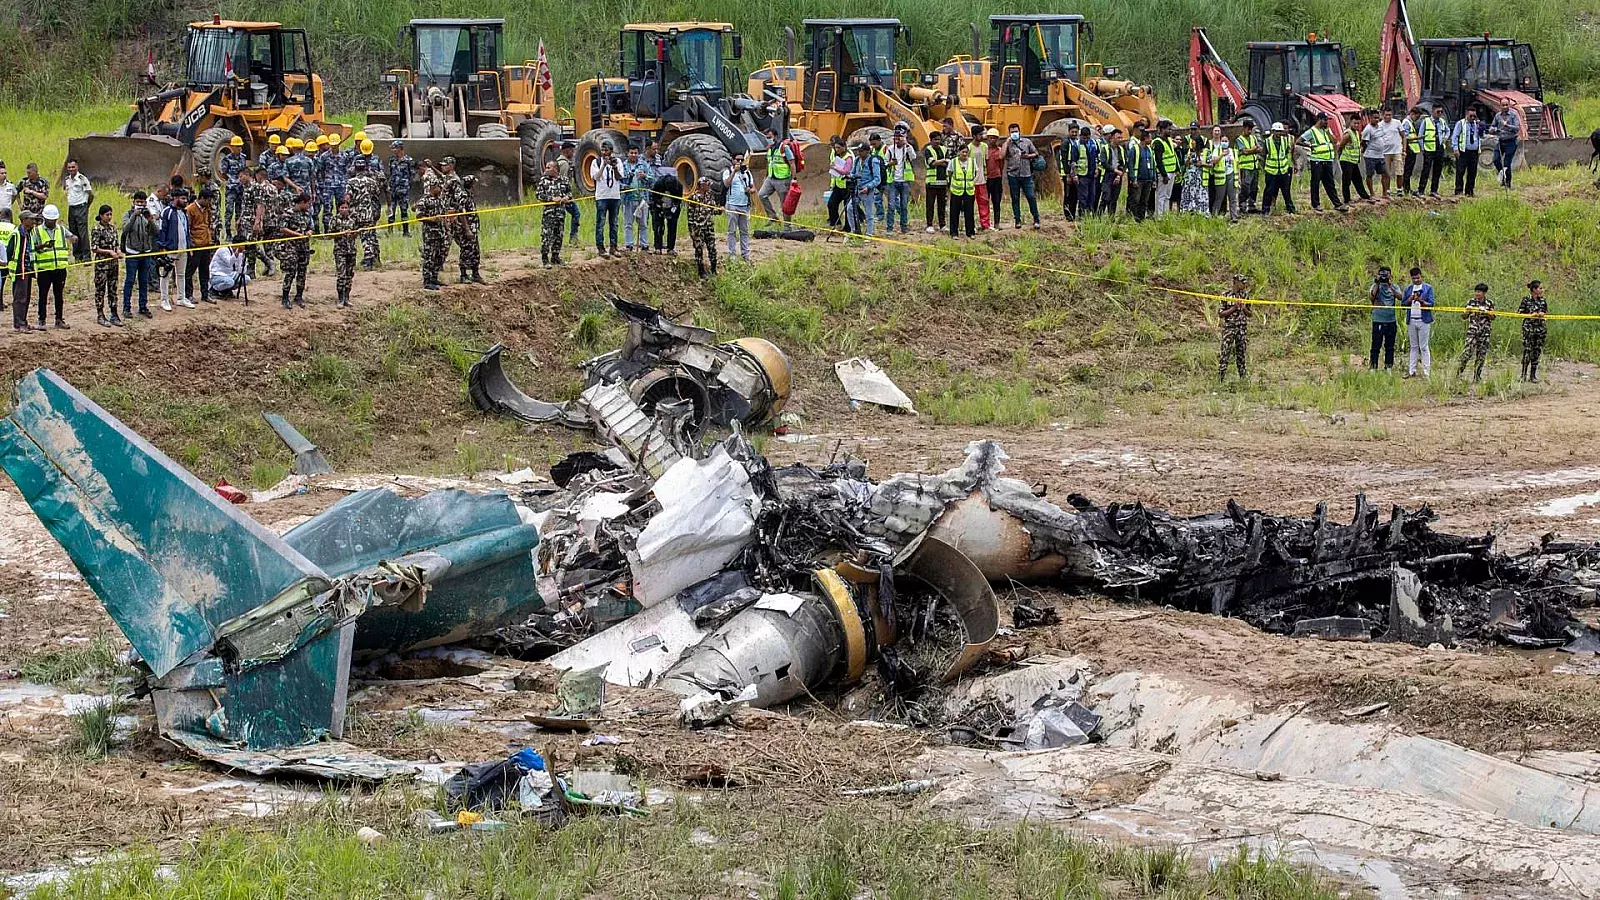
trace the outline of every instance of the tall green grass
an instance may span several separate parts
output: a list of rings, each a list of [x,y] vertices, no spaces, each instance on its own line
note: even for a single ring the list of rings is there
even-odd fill
[[[404,0],[376,5],[358,0],[228,0],[217,8],[226,17],[276,20],[307,28],[313,37],[313,53],[341,108],[357,108],[380,93],[377,78],[382,68],[399,60],[395,31],[411,17],[488,16],[507,18],[507,58],[533,57],[540,39],[548,46],[555,77],[564,95],[575,82],[615,68],[618,26],[627,21],[692,19],[733,22],[746,37],[744,72],[782,51],[782,29],[808,17],[896,15],[913,27],[914,46],[905,62],[928,68],[971,48],[969,22],[984,23],[989,14],[1024,12],[1028,7],[992,0],[964,3],[930,0],[867,7],[838,0],[809,0],[786,4],[753,4],[722,0],[669,0],[647,5],[627,0],[591,0],[585,3]],[[1129,77],[1152,84],[1169,98],[1186,94],[1185,62],[1189,26],[1201,23],[1241,75],[1245,41],[1296,38],[1314,30],[1358,49],[1362,96],[1375,95],[1377,33],[1388,0],[1141,0],[1080,0],[1066,9],[1037,4],[1041,10],[1081,12],[1095,22],[1096,40],[1087,57],[1120,66]],[[156,47],[162,72],[175,72],[183,46],[173,38],[188,11],[164,0],[149,5],[111,0],[52,5],[0,0],[0,21],[22,22],[21,30],[0,31],[0,104],[50,105],[125,98],[144,69],[146,45]],[[1600,0],[1495,4],[1471,0],[1429,0],[1410,5],[1417,36],[1462,36],[1488,31],[1534,42],[1545,79],[1556,90],[1577,95],[1600,83]]]

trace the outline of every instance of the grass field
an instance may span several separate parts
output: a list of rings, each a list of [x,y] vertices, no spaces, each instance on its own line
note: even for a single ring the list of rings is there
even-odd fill
[[[356,0],[325,0],[315,4],[285,0],[232,0],[214,7],[225,16],[280,21],[306,28],[312,37],[313,53],[339,107],[357,109],[378,96],[378,77],[383,68],[402,61],[394,44],[395,31],[410,18],[444,15],[506,17],[508,60],[533,56],[541,39],[549,48],[554,75],[563,94],[576,82],[615,69],[618,26],[627,21],[692,19],[733,22],[746,37],[743,72],[780,53],[784,25],[799,29],[802,18],[893,13],[912,27],[914,41],[903,63],[929,68],[972,48],[969,25],[1017,7],[994,0],[960,4],[945,0],[923,0],[865,11],[835,0],[766,5],[719,0],[669,0],[646,7],[626,0],[600,0],[579,4],[532,0],[468,0],[445,7],[429,0],[405,0],[376,6]],[[1226,3],[1191,0],[1127,3],[1114,0],[1083,0],[1071,7],[1095,23],[1095,40],[1085,56],[1120,66],[1128,76],[1174,98],[1186,93],[1185,60],[1190,25],[1205,24],[1216,46],[1240,72],[1246,40],[1299,39],[1314,31],[1358,49],[1362,95],[1375,93],[1378,29],[1388,0],[1232,0]],[[71,6],[46,8],[16,0],[0,0],[0,16],[24,26],[0,35],[0,104],[75,104],[127,97],[145,65],[147,47],[156,49],[160,71],[174,71],[182,45],[171,37],[194,10],[167,4],[141,6],[122,0],[90,0]],[[1600,0],[1510,5],[1458,0],[1432,0],[1410,4],[1417,37],[1466,36],[1489,31],[1533,42],[1550,89],[1581,96],[1600,83]]]
[[[844,806],[825,813],[750,807],[751,800],[733,794],[681,803],[645,822],[583,819],[554,832],[523,824],[497,833],[421,835],[406,813],[412,804],[327,801],[268,827],[216,829],[176,858],[140,850],[34,892],[34,900],[157,900],[163,898],[272,896],[300,898],[407,897],[759,897],[763,900],[849,900],[860,896],[965,900],[1100,900],[1206,900],[1211,897],[1262,900],[1331,900],[1341,895],[1339,887],[1272,855],[1244,850],[1214,859],[1195,858],[1175,847],[1108,844],[1045,826],[981,829],[944,822],[882,804]],[[375,827],[388,838],[370,846],[353,835],[363,825]]]

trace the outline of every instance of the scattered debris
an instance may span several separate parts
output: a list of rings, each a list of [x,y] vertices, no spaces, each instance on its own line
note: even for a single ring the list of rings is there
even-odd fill
[[[1370,639],[1371,625],[1366,618],[1342,616],[1325,616],[1327,617],[1300,619],[1294,623],[1293,635],[1297,637],[1314,637],[1326,640],[1366,642]]]
[[[1013,627],[1020,629],[1025,629],[1043,627],[1060,624],[1060,618],[1059,611],[1053,607],[1037,607],[1026,602],[1020,601],[1013,605],[1012,615]]]
[[[1346,718],[1356,718],[1365,717],[1380,712],[1389,708],[1390,704],[1387,702],[1379,702],[1368,705],[1341,710],[1340,715]]]
[[[628,324],[628,336],[622,348],[583,362],[588,390],[600,385],[614,385],[633,400],[647,417],[654,417],[660,405],[687,402],[692,408],[686,417],[691,433],[698,434],[705,425],[759,424],[779,415],[790,394],[791,367],[785,354],[770,342],[752,337],[717,344],[714,331],[676,323],[652,307],[609,295],[606,299]],[[552,404],[533,399],[515,387],[505,374],[500,361],[505,348],[496,344],[471,368],[468,378],[469,394],[476,408],[533,423],[556,423],[576,428],[589,428],[593,419],[580,405]]]
[[[291,469],[292,474],[304,477],[331,474],[335,471],[322,455],[318,447],[311,442],[280,415],[273,413],[264,413],[263,417],[266,422],[295,456]]]
[[[594,668],[569,670],[563,673],[556,687],[557,706],[545,715],[528,715],[528,720],[544,729],[556,731],[589,731],[599,719],[604,702],[605,682],[603,676],[606,666],[602,665]]]
[[[869,403],[891,410],[916,414],[912,400],[873,362],[864,358],[856,357],[835,363],[835,372],[849,399],[856,403]]]
[[[858,797],[892,795],[910,795],[919,794],[938,787],[939,783],[937,779],[917,779],[903,781],[888,785],[840,790],[842,796]]]
[[[363,826],[356,831],[355,836],[361,843],[369,846],[373,846],[383,842],[387,839],[383,833],[375,829],[368,826]]]
[[[481,812],[487,810],[501,810],[514,801],[528,805],[519,798],[519,787],[525,775],[531,772],[546,773],[546,762],[540,754],[529,748],[524,748],[504,759],[468,765],[442,785],[445,799],[452,809],[459,811]]]
[[[1002,730],[995,740],[1001,744],[1028,750],[1037,750],[1076,746],[1087,743],[1094,739],[1102,718],[1077,701],[1075,694],[1053,693],[1036,700],[1029,713],[1007,729]]]

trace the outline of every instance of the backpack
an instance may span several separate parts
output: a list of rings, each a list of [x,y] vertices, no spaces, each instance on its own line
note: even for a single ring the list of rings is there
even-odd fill
[[[799,173],[805,171],[806,167],[804,156],[804,148],[798,140],[792,137],[788,137],[782,142],[780,146],[786,146],[790,151],[793,158],[792,168],[795,173]]]

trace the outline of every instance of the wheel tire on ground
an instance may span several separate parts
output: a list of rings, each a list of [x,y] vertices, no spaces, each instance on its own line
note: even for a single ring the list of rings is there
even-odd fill
[[[195,139],[191,149],[196,174],[214,177],[218,174],[218,162],[225,151],[229,142],[235,135],[228,127],[214,126],[201,132]]]
[[[1247,118],[1254,122],[1257,135],[1265,135],[1269,132],[1273,122],[1269,113],[1264,107],[1256,104],[1247,106],[1235,120],[1242,118]],[[1299,129],[1294,133],[1298,135]]]
[[[674,169],[687,194],[692,190],[700,176],[712,177],[716,189],[720,192],[722,174],[732,167],[732,155],[722,143],[709,134],[692,134],[677,138],[665,150],[665,163]]]
[[[803,146],[807,146],[821,142],[818,136],[810,130],[794,128],[789,130],[789,136],[800,143]]]
[[[890,129],[880,126],[865,126],[854,131],[848,136],[846,141],[847,147],[852,147],[859,143],[866,144],[872,135],[876,134],[880,137],[883,146],[888,146],[892,140],[893,134]]]
[[[608,142],[612,145],[614,155],[621,157],[625,153],[629,143],[627,135],[615,129],[600,128],[591,130],[583,135],[578,142],[574,156],[575,175],[574,180],[577,186],[577,193],[582,196],[593,195],[595,185],[590,177],[590,164],[599,157],[601,146]]]
[[[394,132],[388,124],[375,124],[369,123],[362,129],[367,136],[367,139],[373,142],[375,149],[382,144],[386,144],[394,140]]]
[[[559,124],[548,120],[534,118],[520,123],[517,128],[517,136],[521,143],[520,151],[523,181],[525,185],[531,185],[542,175],[544,164],[558,157],[563,133]]]
[[[323,133],[317,124],[302,119],[289,128],[288,135],[306,142],[313,140]]]
[[[477,131],[476,137],[484,139],[504,139],[510,137],[510,133],[504,124],[496,122],[480,125]],[[372,138],[369,132],[368,137]]]

